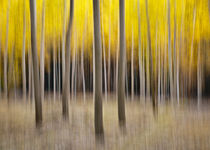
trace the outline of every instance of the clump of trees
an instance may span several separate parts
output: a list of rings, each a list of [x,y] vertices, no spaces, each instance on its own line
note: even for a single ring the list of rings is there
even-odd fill
[[[118,104],[118,117],[120,126],[125,127],[126,121],[125,100],[131,98],[133,101],[137,95],[139,100],[152,99],[154,114],[157,114],[158,106],[158,102],[167,99],[180,103],[182,97],[188,97],[197,96],[199,105],[201,103],[202,95],[208,94],[209,77],[209,65],[207,62],[210,36],[209,21],[209,7],[198,1],[182,0],[162,0],[158,2],[161,7],[155,7],[154,2],[147,0],[143,1],[137,0],[130,1],[120,0],[111,0],[107,1],[93,0],[87,0],[81,4],[81,0],[76,1],[72,0],[68,1],[48,0],[29,0],[31,1],[20,0],[16,1],[4,0],[0,2],[3,12],[0,21],[0,93],[4,93],[4,98],[9,100],[10,92],[14,89],[21,89],[23,99],[27,101],[27,94],[29,99],[34,98],[35,102],[35,111],[36,125],[39,127],[42,123],[42,102],[46,97],[46,91],[53,92],[53,99],[60,98],[61,92],[63,118],[69,119],[69,104],[70,94],[72,95],[72,99],[76,99],[77,93],[82,92],[84,101],[86,100],[86,93],[93,92],[94,102],[95,131],[97,135],[103,135],[104,131],[103,126],[103,98],[109,101],[109,94],[116,93]],[[17,10],[15,15],[12,10]],[[206,4],[210,1],[205,0]]]

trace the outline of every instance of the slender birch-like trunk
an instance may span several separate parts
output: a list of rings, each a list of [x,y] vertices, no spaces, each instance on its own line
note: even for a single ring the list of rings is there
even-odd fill
[[[70,16],[68,26],[67,32],[66,35],[66,43],[65,47],[66,49],[65,68],[65,72],[63,88],[62,99],[62,109],[63,117],[66,119],[68,119],[69,115],[69,107],[68,103],[69,95],[69,90],[70,82],[69,84],[70,72],[70,55],[71,45],[70,41],[71,43],[72,26],[73,19],[74,13],[74,0],[70,0],[70,12],[69,10]]]
[[[143,64],[142,66],[143,60],[142,53],[143,49],[141,52],[141,23],[140,19],[141,21],[140,14],[140,0],[137,1],[138,11],[138,44],[139,60],[139,77],[140,81],[139,79],[140,83],[140,96],[143,97],[143,87],[144,89],[143,84],[144,81],[143,80]]]
[[[105,100],[107,100],[107,80],[106,65],[106,51],[105,40],[104,35],[105,33],[103,19],[103,13],[102,16],[102,28],[103,32],[102,30],[103,34],[103,57],[104,71],[104,84],[105,96]],[[103,11],[103,6],[102,8],[102,13]]]
[[[173,79],[173,72],[172,63],[172,59],[171,44],[171,33],[170,18],[170,0],[166,1],[168,2],[168,57],[169,67],[169,71],[170,87],[170,95],[171,101],[174,97],[173,92],[174,92]]]
[[[86,94],[85,79],[84,64],[84,43],[86,32],[86,21],[85,21],[85,25],[84,29],[85,31],[83,33],[82,44],[81,59],[81,68],[82,76],[83,90],[83,100],[86,101]],[[86,20],[88,19],[84,19]]]
[[[111,92],[111,82],[110,84],[111,80],[111,6],[112,2],[111,1],[113,0],[109,0],[109,40],[108,55],[108,92]]]
[[[39,127],[42,123],[42,104],[40,92],[40,87],[39,70],[38,61],[37,48],[36,31],[36,0],[30,0],[30,7],[31,25],[31,38],[32,52],[33,70],[34,81],[35,97],[35,110],[36,122],[36,126]]]
[[[60,57],[61,59],[60,52],[61,54],[60,45],[60,38],[59,36],[58,49],[58,96],[60,101],[61,91],[61,64],[60,66],[61,62]]]
[[[176,78],[177,74],[177,66],[176,68],[177,62],[176,64],[177,57],[176,59],[177,55],[176,57],[177,53],[176,46],[176,33],[177,35],[176,30],[177,26],[176,17],[176,0],[174,0],[174,41],[173,45],[174,51],[173,50],[174,53],[173,58],[174,72],[174,80],[173,78],[174,84],[174,97],[178,96],[177,95],[177,80],[176,82],[177,76]]]
[[[198,52],[196,53],[198,53],[197,68],[197,102],[198,106],[200,106],[202,95],[202,73],[201,58],[201,53],[200,44],[199,42],[198,48]]]
[[[41,99],[44,100],[44,72],[45,72],[44,68],[45,64],[44,66],[45,63],[44,60],[45,54],[44,50],[45,52],[45,36],[44,38],[45,34],[45,0],[43,0],[42,5],[42,21],[41,36],[41,42],[40,57],[40,77],[41,93]]]
[[[190,61],[189,68],[189,88],[191,88],[192,82],[192,68],[193,58],[194,52],[193,54],[194,50],[193,52],[194,44],[194,39],[195,29],[196,15],[196,7],[194,8],[193,17],[193,29],[192,33],[193,31],[192,36],[191,46],[190,55],[190,59],[189,63]]]
[[[134,35],[133,31],[133,27],[132,30],[132,41],[131,56],[131,100],[133,100],[134,94],[134,63],[133,60],[134,62],[133,57],[134,53],[133,55],[134,51],[133,53],[134,49],[134,37],[133,33]]]
[[[56,94],[56,51],[55,44],[55,40],[53,40],[53,99],[55,102]]]
[[[5,98],[8,98],[8,94],[7,79],[7,70],[8,56],[8,38],[9,24],[9,14],[10,4],[10,0],[8,0],[7,11],[7,16],[6,31],[6,41],[5,45],[4,58],[4,94]]]
[[[151,38],[150,25],[149,15],[148,8],[148,2],[149,1],[145,0],[146,2],[146,10],[147,26],[147,35],[148,41],[149,57],[149,61],[150,77],[151,89],[152,99],[153,107],[153,111],[156,116],[157,113],[157,101],[155,95],[155,81],[154,77],[155,77],[154,75],[152,54]]]
[[[76,32],[73,33],[75,33],[74,36],[75,34],[74,39],[74,48],[72,62],[72,68],[71,83],[71,89],[72,101],[74,98],[75,84],[75,79],[76,79],[75,75],[76,77],[75,73],[76,59],[76,47],[77,41],[76,43],[77,39]]]
[[[23,97],[24,102],[26,99],[26,73],[25,58],[25,48],[26,32],[26,10],[25,2],[24,0],[24,4],[23,19],[23,42],[22,57],[22,83]]]
[[[65,74],[65,42],[66,38],[65,40],[66,28],[65,29],[66,25],[66,0],[64,0],[64,8],[63,12],[64,10],[63,14],[64,12],[63,17],[63,29],[62,33],[63,31],[62,36],[62,85],[64,88]],[[63,91],[63,88],[62,89]]]

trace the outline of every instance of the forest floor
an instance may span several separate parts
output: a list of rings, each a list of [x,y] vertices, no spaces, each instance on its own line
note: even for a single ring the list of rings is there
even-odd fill
[[[192,104],[171,105],[170,103],[166,103],[159,104],[158,113],[158,117],[155,119],[153,115],[152,107],[150,102],[146,102],[137,98],[133,101],[126,101],[126,130],[122,132],[119,127],[117,113],[117,103],[116,98],[112,96],[109,100],[103,102],[104,122],[104,144],[97,144],[94,133],[94,109],[92,96],[88,96],[87,100],[84,102],[81,96],[78,96],[77,100],[70,101],[69,120],[65,122],[62,118],[61,101],[55,101],[47,99],[43,102],[43,125],[40,129],[36,129],[35,125],[34,110],[34,103],[28,102],[24,102],[20,100],[12,101],[8,104],[5,100],[0,100],[0,150],[82,150],[92,150],[97,149],[118,150],[141,150],[210,150],[210,104],[202,104],[199,108]]]

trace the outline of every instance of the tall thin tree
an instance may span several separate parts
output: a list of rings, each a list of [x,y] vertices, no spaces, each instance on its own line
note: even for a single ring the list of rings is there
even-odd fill
[[[40,88],[39,71],[38,61],[37,48],[36,31],[36,0],[30,0],[30,5],[31,29],[31,39],[32,51],[33,71],[34,79],[35,97],[35,111],[36,121],[36,125],[39,126],[42,124],[42,104],[40,92]]]
[[[45,26],[45,0],[43,0],[42,5],[42,21],[41,36],[41,42],[40,57],[40,77],[41,93],[41,99],[44,100],[44,71],[45,73],[44,68],[45,64],[44,60],[45,54],[44,50],[45,48],[44,44],[45,42],[45,28],[44,30]]]
[[[151,92],[152,96],[153,110],[154,114],[156,114],[157,110],[157,101],[155,97],[155,81],[154,77],[153,64],[152,52],[151,39],[150,24],[149,16],[148,7],[148,0],[145,0],[146,8],[146,12],[147,28],[147,39],[148,43],[149,55],[149,62],[150,78],[149,76],[151,87]]]
[[[96,135],[103,135],[104,130],[103,129],[103,116],[102,97],[102,54],[101,35],[101,31],[100,26],[101,28],[100,21],[100,0],[93,0],[93,13],[94,19],[93,17],[94,23],[94,31],[95,57],[95,96],[95,110],[94,115],[95,127],[95,131]]]
[[[6,31],[6,41],[5,45],[4,58],[4,90],[5,98],[7,98],[8,94],[7,79],[7,65],[8,61],[7,63],[8,59],[8,38],[9,24],[9,14],[10,4],[10,0],[8,0],[7,11],[7,16]]]
[[[125,109],[125,69],[126,47],[125,30],[125,0],[119,0],[119,5],[120,27],[120,53],[118,61],[118,88],[117,86],[118,94],[118,114],[120,126],[125,126],[126,122]]]
[[[66,38],[65,40],[66,27],[65,29],[66,25],[66,0],[62,0],[64,1],[64,5],[63,20],[63,29],[62,33],[63,31],[62,36],[62,82],[63,80],[62,85],[64,85],[65,77],[65,42]]]
[[[70,0],[70,12],[69,10],[70,16],[68,26],[67,32],[66,35],[66,47],[65,45],[66,50],[65,67],[65,72],[63,88],[62,99],[62,110],[63,116],[66,120],[68,118],[69,114],[69,108],[68,104],[69,94],[69,90],[70,82],[69,84],[70,72],[70,57],[71,41],[72,27],[74,12],[74,0]]]
[[[22,57],[22,81],[23,95],[23,99],[26,100],[26,74],[25,59],[25,47],[26,31],[26,9],[25,0],[23,6],[24,7],[23,16],[23,42]]]
[[[171,99],[172,99],[174,95],[173,94],[174,90],[173,85],[173,72],[172,63],[172,59],[171,44],[171,32],[170,17],[170,0],[166,1],[168,2],[168,14],[167,12],[168,16],[168,57],[169,67],[169,71],[170,87],[170,95]]]

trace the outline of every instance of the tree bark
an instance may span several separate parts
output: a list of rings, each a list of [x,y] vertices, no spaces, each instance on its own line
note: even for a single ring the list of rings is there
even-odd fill
[[[171,46],[171,35],[170,20],[170,0],[168,0],[168,57],[169,67],[169,71],[170,87],[170,97],[172,100],[174,96],[173,91],[174,93],[173,82],[173,74],[172,61]]]
[[[107,80],[106,65],[106,51],[105,42],[104,33],[105,35],[104,26],[103,20],[103,16],[102,14],[102,20],[101,18],[102,22],[102,23],[103,37],[102,35],[103,39],[103,57],[104,71],[104,86],[105,96],[105,100],[107,100]],[[103,11],[103,6],[102,8],[102,13]]]
[[[131,100],[133,100],[134,94],[134,63],[133,60],[134,62],[133,57],[134,53],[133,55],[134,51],[133,53],[134,49],[134,37],[133,33],[134,35],[133,30],[133,26],[132,29],[132,41],[131,56]]]
[[[110,84],[111,80],[111,3],[112,5],[111,0],[109,0],[109,40],[108,55],[108,92],[111,92],[111,82]]]
[[[65,78],[63,86],[62,101],[62,110],[64,119],[68,119],[69,115],[69,108],[68,104],[69,94],[69,90],[70,82],[69,84],[70,72],[70,59],[71,41],[72,27],[74,12],[74,0],[70,0],[70,16],[68,26],[66,37],[66,45],[65,47],[66,49],[65,68],[66,66],[65,71]]]
[[[148,9],[148,2],[149,1],[145,0],[146,2],[146,10],[147,30],[148,45],[149,53],[149,65],[150,75],[151,91],[152,96],[153,110],[155,116],[157,113],[157,101],[155,97],[155,81],[154,76],[155,78],[154,74],[153,61],[152,52],[151,39],[150,24]]]
[[[202,95],[202,75],[201,60],[201,53],[200,44],[199,42],[198,49],[198,53],[197,68],[197,100],[198,108],[200,106]]]
[[[44,60],[45,54],[44,50],[45,36],[44,38],[45,34],[45,0],[43,0],[42,7],[42,22],[41,37],[41,47],[40,51],[41,49],[40,54],[40,77],[41,93],[41,99],[44,100],[44,65],[45,67],[44,63],[45,64]]]
[[[63,26],[62,41],[62,85],[64,88],[65,74],[65,39],[66,41],[65,37],[66,29],[65,30],[66,22],[66,0],[64,0],[64,11],[63,22]]]
[[[94,31],[95,57],[95,96],[95,110],[94,115],[95,127],[95,131],[96,135],[103,135],[104,132],[103,127],[103,116],[102,97],[102,52],[101,37],[101,33],[100,26],[101,28],[100,21],[100,0],[93,0],[93,7],[94,25]]]
[[[22,81],[23,95],[23,100],[26,100],[26,74],[25,59],[25,46],[26,32],[26,15],[25,17],[26,9],[25,2],[24,0],[24,4],[23,19],[23,42],[22,57]]]
[[[125,30],[125,0],[119,0],[119,5],[120,27],[120,55],[118,61],[118,96],[118,114],[120,126],[125,126],[126,124],[125,107],[125,67],[126,47]]]
[[[193,58],[194,52],[193,54],[194,43],[194,39],[195,29],[196,15],[196,8],[195,6],[193,13],[193,30],[192,37],[191,46],[190,55],[190,59],[189,64],[190,62],[189,67],[189,90],[191,88],[192,82],[192,68]]]
[[[10,0],[8,0],[7,12],[7,16],[6,31],[6,41],[5,45],[4,58],[4,97],[7,98],[8,98],[8,94],[7,79],[7,70],[8,56],[8,38],[9,24],[9,14],[10,4]]]
[[[38,61],[37,50],[36,32],[36,0],[30,0],[30,7],[31,25],[31,38],[32,52],[33,70],[34,79],[35,97],[35,109],[36,123],[37,127],[41,125],[42,123],[42,104],[40,92],[40,88],[39,71]]]

